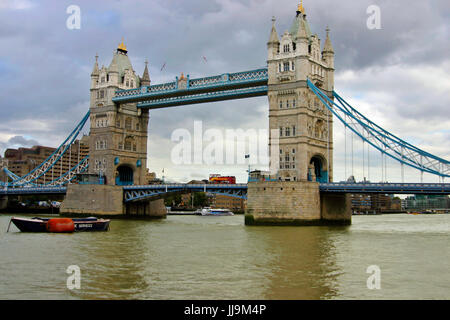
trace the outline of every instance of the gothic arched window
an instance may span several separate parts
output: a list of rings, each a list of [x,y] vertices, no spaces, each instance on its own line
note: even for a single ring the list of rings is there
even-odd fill
[[[132,129],[132,122],[131,118],[126,118],[125,123],[125,129],[130,130]]]

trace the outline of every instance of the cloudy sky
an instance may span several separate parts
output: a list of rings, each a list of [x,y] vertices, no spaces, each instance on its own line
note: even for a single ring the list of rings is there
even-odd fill
[[[279,35],[288,29],[295,15],[297,2],[292,0],[164,0],[90,1],[0,0],[0,155],[9,147],[40,145],[58,146],[88,110],[90,75],[97,52],[100,64],[109,65],[113,51],[124,37],[134,69],[142,75],[145,59],[149,59],[149,68],[152,84],[171,81],[182,72],[192,78],[253,69],[265,66],[267,57],[266,43],[270,32],[272,15],[276,17],[276,25]],[[361,112],[386,129],[421,148],[443,158],[450,159],[450,6],[447,0],[412,1],[364,0],[305,0],[304,4],[313,33],[324,39],[326,25],[330,27],[336,58],[335,90]],[[148,167],[160,177],[163,167],[167,179],[177,181],[204,178],[210,173],[233,174],[243,183],[246,178],[247,165],[174,165],[171,160],[171,152],[176,144],[170,138],[175,129],[184,128],[192,132],[195,121],[202,121],[203,129],[245,129],[268,130],[268,103],[265,97],[248,99],[154,110],[150,112],[148,155]],[[334,137],[335,141],[334,168],[337,182],[345,177],[344,127],[335,120]],[[77,4],[81,10],[81,28],[72,30],[66,28],[67,7]],[[367,8],[374,4],[381,8],[381,29],[367,29]],[[371,181],[381,180],[380,156],[374,151],[371,156]],[[354,172],[358,180],[362,179],[362,153],[357,151],[362,142],[356,141],[355,146]],[[393,162],[388,164],[388,177],[390,181],[400,180],[400,166]],[[406,181],[418,181],[420,176],[416,171],[405,169]],[[425,176],[426,181],[438,182],[438,178]],[[349,156],[347,158],[347,177],[350,172]]]

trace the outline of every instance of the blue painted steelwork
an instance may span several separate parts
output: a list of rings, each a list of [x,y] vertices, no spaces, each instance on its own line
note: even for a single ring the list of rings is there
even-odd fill
[[[43,188],[57,186],[62,186],[74,180],[74,179],[78,173],[82,173],[86,171],[89,165],[89,155],[84,158],[76,165],[68,171],[62,175],[51,181],[43,184],[39,184],[31,183],[26,184],[26,187],[38,188],[39,187]],[[20,185],[12,186],[8,185],[9,188],[20,187],[25,187]],[[0,187],[5,187],[5,183],[0,182]]]
[[[20,188],[16,188],[0,189],[0,195],[24,195],[45,194],[65,194],[67,189],[66,187],[22,187]]]
[[[124,188],[124,202],[147,200],[153,198],[159,198],[171,193],[182,192],[182,193],[193,192],[207,192],[245,199],[247,198],[247,184],[237,184],[233,185],[219,184],[163,184],[159,185],[130,186]],[[439,184],[429,183],[319,183],[320,192],[329,193],[370,193],[393,194],[439,194],[446,195],[450,194],[450,184],[438,183]]]
[[[148,200],[154,198],[162,197],[167,194],[179,192],[185,193],[190,192],[207,192],[245,199],[247,198],[247,184],[236,184],[232,185],[222,184],[163,184],[159,185],[145,185],[127,186],[123,187],[124,191],[124,202]],[[450,195],[450,183],[342,183],[319,183],[319,189],[321,193],[339,193],[362,194],[372,193],[389,194],[433,194]],[[0,195],[21,195],[44,194],[65,194],[67,189],[64,187],[25,187],[23,188],[10,188],[0,189]]]
[[[183,96],[167,97],[167,98],[144,101],[137,104],[138,108],[154,109],[175,106],[220,101],[253,97],[267,95],[268,86],[258,86],[258,87],[235,89],[229,89],[221,91],[217,91],[195,94],[191,94]]]
[[[81,173],[85,172],[89,165],[89,155],[84,158],[75,166],[61,176],[54,180],[50,182],[43,184],[32,184],[35,186],[43,186],[41,187],[49,186],[62,185],[66,184],[70,182],[76,177],[76,173]]]
[[[365,194],[369,193],[392,194],[433,194],[450,195],[450,183],[321,183],[319,186],[320,192],[333,193],[345,193],[358,194],[360,193]]]
[[[3,168],[3,170],[13,181],[8,183],[8,187],[12,187],[29,185],[33,185],[33,181],[35,181],[46,173],[59,161],[69,148],[70,146],[75,140],[86,123],[89,118],[90,112],[88,111],[87,113],[72,132],[58,148],[43,162],[23,177],[20,177],[14,174],[6,168]],[[2,182],[0,185],[4,186],[6,184]],[[59,177],[57,180],[62,177]]]
[[[230,196],[243,199],[247,199],[247,184],[233,184],[229,185],[225,184],[162,184],[160,185],[128,186],[124,188],[124,201],[126,202],[143,200],[160,197],[166,194],[179,192],[183,193],[192,192],[206,192]]]
[[[365,117],[352,107],[335,92],[333,90],[333,95],[337,101],[333,101],[323,92],[318,88],[308,79],[307,83],[309,87],[326,107],[347,127],[353,132],[370,145],[389,157],[418,170],[443,177],[450,177],[450,161],[440,158],[418,148],[406,142],[377,125]]]
[[[208,77],[192,79],[187,78],[186,88],[178,88],[178,81],[168,83],[126,90],[118,90],[112,100],[117,103],[122,103],[137,102],[179,96],[184,96],[209,92],[230,90],[261,86],[267,85],[268,79],[268,71],[266,67],[259,69],[234,73],[229,73]]]

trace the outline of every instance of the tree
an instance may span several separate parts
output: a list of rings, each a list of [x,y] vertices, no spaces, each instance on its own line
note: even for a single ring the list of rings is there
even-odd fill
[[[194,198],[194,206],[197,207],[202,207],[207,206],[207,199],[208,201],[206,194],[203,192],[197,192],[193,194]]]

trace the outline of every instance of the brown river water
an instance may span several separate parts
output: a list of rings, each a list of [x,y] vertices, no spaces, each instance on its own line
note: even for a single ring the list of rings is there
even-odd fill
[[[11,216],[3,213],[0,217],[0,299],[450,299],[450,215],[409,215],[403,214],[371,216],[354,216],[352,225],[347,227],[245,227],[243,215],[215,217],[205,216],[171,216],[159,221],[125,220],[112,220],[109,232],[61,234],[39,233],[21,233],[14,226],[6,233]],[[80,271],[80,289],[69,289],[67,267],[77,265]],[[368,289],[367,280],[372,274],[366,271],[372,265],[378,266],[380,289]]]

